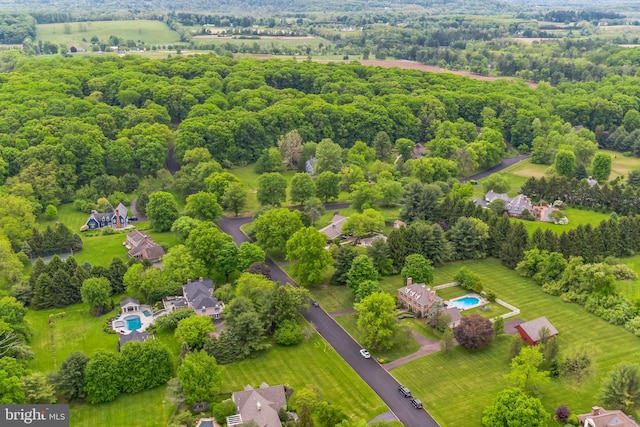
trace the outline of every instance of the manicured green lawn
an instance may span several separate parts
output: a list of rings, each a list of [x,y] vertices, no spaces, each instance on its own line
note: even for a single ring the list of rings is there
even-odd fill
[[[456,286],[437,290],[436,292],[439,297],[445,300],[456,298],[470,293],[471,292],[459,286]]]
[[[147,390],[134,394],[121,394],[115,401],[96,405],[82,404],[72,404],[71,409],[71,425],[75,427],[93,427],[98,426],[121,427],[129,427],[133,425],[143,425],[147,427],[165,427],[175,408],[166,398],[166,386],[161,386],[153,389]]]
[[[227,391],[241,390],[248,384],[257,387],[263,382],[273,385],[284,384],[296,390],[311,385],[317,386],[321,391],[324,399],[339,407],[347,414],[369,420],[386,411],[386,406],[380,399],[357,375],[335,351],[332,347],[323,340],[318,334],[314,333],[311,339],[292,347],[283,347],[275,344],[269,349],[258,354],[253,358],[223,366],[223,388]]]
[[[405,330],[409,328],[413,330],[423,336],[427,338],[438,340],[441,338],[438,332],[431,328],[423,321],[419,319],[411,318],[405,318],[400,320],[400,324]]]
[[[563,211],[569,220],[569,223],[565,225],[559,225],[551,223],[539,221],[529,221],[517,219],[513,219],[514,222],[519,221],[523,223],[530,235],[538,228],[540,228],[544,231],[550,229],[558,234],[578,227],[578,225],[585,225],[590,224],[594,227],[598,225],[602,220],[609,219],[610,214],[574,208],[568,208]]]
[[[629,281],[616,281],[616,289],[623,295],[633,301],[637,300],[640,296],[640,279]],[[640,254],[635,256],[626,258],[619,259],[619,262],[626,264],[640,276]]]
[[[511,311],[505,307],[499,304],[495,303],[490,303],[482,307],[477,307],[470,309],[462,311],[461,314],[463,316],[469,316],[477,314],[490,319],[507,313]]]
[[[251,213],[256,211],[260,207],[257,198],[258,179],[260,175],[255,170],[255,164],[251,164],[246,166],[230,170],[230,172],[238,177],[241,181],[244,184],[249,188],[249,192],[246,205],[243,213]],[[296,171],[289,170],[281,172],[287,181],[288,184]],[[287,193],[288,195],[289,188],[287,188]]]
[[[579,386],[564,379],[556,379],[541,389],[541,398],[546,409],[551,413],[561,404],[567,405],[573,414],[587,413],[593,405],[602,403],[597,398],[602,380],[614,365],[622,361],[636,361],[640,350],[640,340],[621,327],[612,325],[588,313],[579,305],[563,302],[559,298],[546,294],[532,281],[502,266],[498,260],[489,259],[485,260],[451,263],[436,269],[435,284],[450,282],[458,267],[465,265],[481,276],[486,288],[494,290],[498,297],[520,308],[521,313],[518,317],[529,320],[545,315],[559,331],[558,340],[561,354],[577,347],[587,348],[593,359],[593,374]],[[487,349],[479,351],[468,351],[458,346],[447,354],[441,352],[424,357],[392,370],[393,375],[421,399],[428,410],[444,426],[479,426],[483,408],[491,403],[496,394],[508,385],[502,376],[509,371],[507,356],[510,338],[501,337]],[[551,420],[549,426],[558,424]],[[418,371],[425,375],[415,375]]]
[[[101,41],[108,42],[109,36],[113,35],[125,41],[129,39],[136,41],[141,40],[148,44],[169,44],[180,41],[178,34],[161,21],[143,20],[137,20],[121,21],[107,21],[85,22],[81,24],[86,27],[86,31],[82,31],[78,22],[48,24],[41,24],[36,26],[36,41],[49,41],[57,44],[64,43],[69,47],[73,46],[91,49],[90,39],[96,35]]]
[[[39,310],[28,309],[26,319],[33,331],[33,337],[30,344],[34,353],[34,358],[28,363],[31,369],[46,372],[59,369],[61,363],[71,352],[80,351],[90,356],[97,350],[102,349],[110,351],[117,351],[118,336],[114,334],[106,334],[102,328],[105,321],[116,314],[116,309],[107,314],[97,317],[90,314],[85,304],[78,304],[71,306],[57,309]],[[55,362],[53,352],[48,319],[50,314],[63,313],[67,313],[64,317],[54,318],[54,324]]]
[[[80,229],[86,222],[89,216],[87,213],[76,210],[71,203],[65,204],[58,207],[58,215],[55,219],[47,220],[41,217],[38,221],[38,225],[41,230],[43,230],[49,225],[54,228],[56,221],[65,224],[70,229],[72,233],[80,233]]]
[[[419,344],[408,332],[408,328],[400,328],[394,336],[392,349],[384,350],[368,349],[374,358],[382,361],[389,362],[416,352],[419,348]],[[361,342],[362,335],[358,329],[357,324],[357,313],[343,314],[334,318],[342,327],[346,331],[358,342]]]
[[[640,169],[640,158],[636,157],[625,157],[619,152],[612,151],[608,150],[598,150],[610,155],[612,159],[612,170],[611,174],[609,178],[611,180],[615,179],[617,176],[622,175],[626,177],[628,176],[629,171],[636,169]]]

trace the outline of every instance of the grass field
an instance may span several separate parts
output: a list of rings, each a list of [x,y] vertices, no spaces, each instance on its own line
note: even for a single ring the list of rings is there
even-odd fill
[[[539,221],[530,221],[518,219],[513,219],[514,222],[522,222],[530,235],[538,228],[540,228],[544,231],[550,229],[558,234],[578,227],[578,225],[585,225],[590,224],[593,226],[597,226],[602,220],[609,219],[610,214],[573,208],[568,208],[563,211],[569,220],[569,223],[565,225],[561,225]]]
[[[476,261],[451,263],[435,270],[435,284],[449,283],[460,266],[465,265],[480,275],[485,286],[495,291],[498,297],[519,307],[521,311],[520,318],[528,320],[545,315],[559,331],[557,339],[562,353],[577,347],[587,347],[594,363],[593,374],[580,385],[574,384],[565,379],[555,379],[541,389],[541,398],[545,407],[550,413],[561,404],[567,405],[573,414],[587,413],[593,405],[601,404],[598,398],[601,381],[614,365],[624,360],[635,361],[640,350],[640,340],[621,327],[612,325],[588,313],[579,305],[562,302],[559,298],[546,294],[530,280],[502,266],[498,260],[489,259]],[[391,372],[400,382],[409,387],[442,426],[479,426],[483,408],[491,403],[496,394],[508,385],[502,376],[509,371],[508,356],[509,338],[501,337],[487,349],[472,352],[458,346],[447,354],[441,352],[427,356],[397,368]],[[602,338],[606,337],[606,346],[601,346]],[[552,419],[548,425],[557,425]],[[419,371],[425,375],[416,375]]]
[[[408,333],[410,328],[406,327],[400,327],[396,333],[393,340],[393,347],[387,350],[381,350],[369,349],[372,356],[379,360],[383,360],[389,362],[416,352],[419,348],[419,343]],[[362,340],[362,335],[358,329],[357,324],[357,315],[356,312],[337,316],[335,319],[342,327],[346,331],[358,342]]]
[[[165,398],[166,392],[166,386],[161,386],[153,389],[147,390],[134,394],[121,394],[112,402],[95,405],[83,404],[72,404],[71,409],[71,425],[75,427],[94,427],[98,426],[121,427],[129,427],[133,425],[143,425],[147,427],[165,427],[175,407]]]
[[[230,172],[239,178],[243,184],[245,184],[249,189],[249,193],[246,206],[243,213],[251,213],[260,207],[260,205],[257,200],[257,192],[259,175],[255,170],[255,164],[251,164],[246,166],[230,170]],[[289,184],[296,171],[287,170],[282,172],[283,175]]]
[[[312,36],[289,37],[267,36],[262,36],[259,38],[242,38],[238,36],[234,37],[219,37],[215,35],[199,35],[193,37],[195,44],[210,44],[221,45],[227,43],[238,45],[254,46],[256,44],[261,48],[279,46],[295,47],[299,46],[304,47],[309,46],[315,48],[321,43],[329,49],[334,45],[328,40],[323,38]]]
[[[68,48],[72,46],[90,49],[91,45],[90,39],[96,35],[101,41],[107,43],[111,35],[118,37],[123,41],[129,40],[142,41],[150,45],[158,45],[175,43],[180,41],[178,34],[161,21],[142,20],[100,21],[77,23],[79,22],[48,24],[41,24],[36,26],[36,41],[47,41],[58,44],[66,44]],[[87,29],[81,32],[81,26]]]
[[[322,393],[322,398],[339,407],[347,414],[369,420],[387,410],[386,406],[381,400],[346,363],[319,335],[314,333],[311,339],[293,347],[284,347],[275,345],[267,351],[260,353],[256,357],[224,366],[223,383],[225,391],[241,390],[248,384],[256,387],[265,382],[271,385],[284,384],[296,390],[311,385],[317,386]]]
[[[33,338],[30,344],[34,353],[34,358],[28,363],[31,369],[46,372],[58,369],[61,363],[71,352],[80,351],[90,356],[98,349],[117,351],[118,336],[114,334],[106,334],[102,329],[104,322],[115,315],[116,310],[96,318],[90,314],[85,304],[77,304],[65,308],[45,310],[36,310],[28,309],[26,319],[33,330]],[[55,318],[53,332],[55,347],[55,358],[53,351],[48,320],[50,314],[66,313],[65,317]]]
[[[640,299],[640,279],[629,281],[617,281],[616,285],[616,289],[623,295],[633,301]],[[637,273],[640,278],[640,255],[636,255],[632,257],[619,259],[619,262],[624,263]]]

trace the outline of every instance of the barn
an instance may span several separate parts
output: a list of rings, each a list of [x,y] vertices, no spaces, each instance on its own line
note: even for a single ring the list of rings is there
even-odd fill
[[[549,332],[548,336],[549,338],[558,335],[558,331],[545,316],[520,324],[514,327],[525,342],[530,345],[537,345],[540,339],[540,332],[543,328],[547,328]]]

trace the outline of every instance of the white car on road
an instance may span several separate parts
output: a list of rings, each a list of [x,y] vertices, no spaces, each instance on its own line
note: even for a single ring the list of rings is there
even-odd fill
[[[361,348],[360,353],[364,358],[369,359],[371,356],[369,352],[365,349],[362,349]]]

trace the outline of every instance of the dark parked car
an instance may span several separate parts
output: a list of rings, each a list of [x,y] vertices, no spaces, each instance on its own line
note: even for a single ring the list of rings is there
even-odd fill
[[[415,398],[412,398],[410,401],[413,406],[417,409],[422,409],[423,407],[422,403],[419,399]]]
[[[401,394],[405,397],[410,398],[408,397],[412,397],[412,395],[410,391],[407,387],[401,386],[400,385],[398,389],[400,393]]]
[[[312,306],[317,307],[319,307],[319,303],[317,301],[313,300],[310,301],[310,302]]]
[[[136,221],[138,220],[137,216],[132,216],[128,219],[131,221]]]

